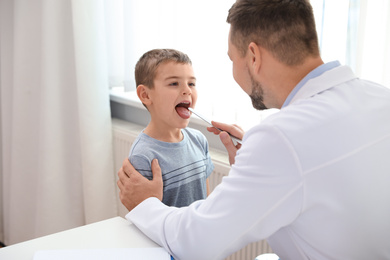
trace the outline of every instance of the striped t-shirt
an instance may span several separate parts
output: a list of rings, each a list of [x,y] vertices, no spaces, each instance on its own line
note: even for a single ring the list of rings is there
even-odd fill
[[[176,143],[169,143],[160,141],[150,137],[142,131],[132,145],[129,156],[130,161],[136,170],[149,179],[152,179],[151,164],[152,160],[157,158],[162,171],[163,185],[164,183],[163,194],[163,203],[169,206],[181,207],[190,205],[193,201],[207,198],[206,180],[210,175],[214,168],[208,150],[208,143],[206,138],[200,131],[189,128],[182,129],[183,137],[183,141]]]

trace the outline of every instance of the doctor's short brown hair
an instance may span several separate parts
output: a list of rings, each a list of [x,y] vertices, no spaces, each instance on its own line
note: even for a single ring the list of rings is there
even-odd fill
[[[231,24],[230,40],[239,50],[242,56],[245,56],[249,43],[253,42],[269,51],[276,59],[285,64],[291,66],[298,65],[302,63],[306,57],[319,55],[319,48],[314,16],[312,7],[309,0],[237,0],[230,10],[226,21]]]

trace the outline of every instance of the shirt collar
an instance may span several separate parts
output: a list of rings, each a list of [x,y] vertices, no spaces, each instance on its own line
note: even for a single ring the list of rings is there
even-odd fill
[[[289,104],[298,91],[311,79],[315,78],[321,75],[325,72],[334,68],[340,65],[339,61],[333,61],[321,65],[316,68],[313,70],[302,79],[294,88],[290,93],[284,103],[282,107],[283,108],[289,105]]]

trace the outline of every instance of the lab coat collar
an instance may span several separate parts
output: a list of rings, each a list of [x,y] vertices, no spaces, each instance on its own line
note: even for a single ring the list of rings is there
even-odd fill
[[[290,105],[297,101],[297,100],[304,99],[308,98],[334,87],[350,80],[357,78],[357,77],[348,66],[339,66],[325,72],[319,76],[311,79],[307,81],[305,85],[298,91],[292,99],[289,104]]]

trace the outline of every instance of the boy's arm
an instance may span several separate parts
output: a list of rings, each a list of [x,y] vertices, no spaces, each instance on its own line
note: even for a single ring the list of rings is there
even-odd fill
[[[209,182],[209,178],[207,178],[206,183],[207,193],[207,197],[210,193]]]

